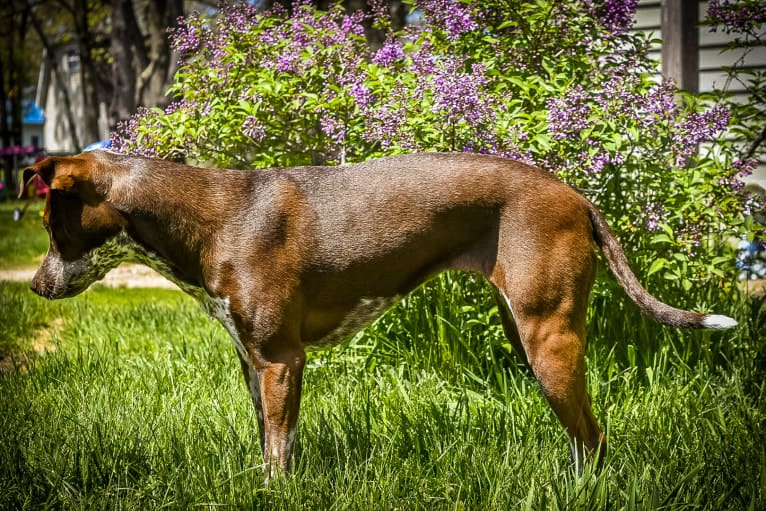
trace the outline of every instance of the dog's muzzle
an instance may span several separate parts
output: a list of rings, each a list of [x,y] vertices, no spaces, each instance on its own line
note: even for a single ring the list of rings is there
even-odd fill
[[[89,285],[98,279],[98,271],[89,264],[89,257],[84,257],[74,262],[65,262],[58,257],[48,254],[35,274],[30,284],[31,290],[38,295],[50,300],[75,296],[86,289]]]

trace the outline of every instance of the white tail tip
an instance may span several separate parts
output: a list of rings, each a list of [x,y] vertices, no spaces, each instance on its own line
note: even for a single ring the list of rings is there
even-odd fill
[[[706,315],[703,320],[702,323],[703,328],[709,329],[722,330],[729,329],[738,325],[737,321],[727,316],[721,315]]]

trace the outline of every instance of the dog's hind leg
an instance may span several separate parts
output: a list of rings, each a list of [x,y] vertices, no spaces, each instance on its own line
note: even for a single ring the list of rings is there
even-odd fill
[[[521,342],[527,361],[540,385],[546,399],[569,436],[571,452],[578,471],[582,473],[584,466],[583,454],[588,457],[598,454],[600,461],[606,454],[605,438],[599,428],[591,409],[591,400],[586,390],[585,351],[585,337],[579,328],[572,328],[570,313],[562,313],[540,316],[532,316],[517,310],[516,316]],[[523,311],[525,307],[518,307]]]
[[[517,257],[507,264],[508,272],[500,263],[490,278],[508,307],[507,313],[513,317],[502,320],[511,343],[518,349],[519,344],[524,357],[540,384],[543,394],[568,434],[574,460],[579,472],[584,469],[584,456],[591,457],[597,454],[601,461],[606,454],[606,442],[591,410],[591,402],[586,390],[585,349],[585,318],[589,293],[595,270],[595,259],[591,253],[575,254],[561,251],[559,257],[568,261],[554,261],[553,264],[561,264],[567,271],[539,271],[539,265],[527,263],[533,258]],[[515,320],[516,331],[511,330],[511,319]]]
[[[586,390],[584,351],[584,338],[575,332],[561,327],[564,317],[550,317],[543,319],[537,318],[524,321],[527,334],[528,355],[532,369],[541,386],[544,395],[569,436],[571,452],[578,471],[582,473],[584,466],[583,455],[590,457],[597,454],[601,460],[605,453],[605,439],[592,413],[590,398]]]

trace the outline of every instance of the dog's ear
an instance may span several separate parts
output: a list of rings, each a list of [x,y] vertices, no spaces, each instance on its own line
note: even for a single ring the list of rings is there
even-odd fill
[[[91,177],[88,163],[83,159],[75,156],[73,157],[50,157],[24,169],[23,171],[21,188],[19,194],[19,198],[23,197],[27,186],[35,174],[40,176],[47,185],[53,190],[74,191],[78,183],[88,182]]]
[[[38,175],[49,185],[55,168],[55,163],[52,158],[46,158],[46,159],[36,163],[34,165],[24,168],[22,172],[22,178],[19,187],[18,199],[22,199],[26,196],[27,188],[35,175]]]

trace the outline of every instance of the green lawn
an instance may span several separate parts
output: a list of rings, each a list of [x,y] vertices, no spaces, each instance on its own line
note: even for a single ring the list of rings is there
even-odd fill
[[[13,222],[13,208],[23,208],[24,202],[12,200],[0,203],[0,269],[10,269],[34,266],[40,262],[47,249],[48,243],[48,236],[42,225],[40,213],[43,205],[43,201],[37,201],[31,205],[20,222]]]
[[[527,371],[509,353],[484,286],[449,275],[405,301],[367,331],[335,349],[311,353],[308,364],[294,476],[264,488],[256,423],[233,347],[221,327],[207,319],[192,300],[177,291],[93,288],[75,299],[47,302],[33,295],[24,283],[0,283],[0,357],[0,509],[76,508],[81,509],[233,508],[252,509],[753,509],[766,509],[766,322],[758,303],[747,303],[731,293],[726,300],[711,291],[717,312],[737,315],[741,327],[726,333],[684,332],[658,327],[600,289],[595,293],[591,315],[588,380],[596,412],[610,439],[610,452],[603,472],[576,477],[569,461],[566,437]],[[0,247],[3,262],[18,260],[8,244]],[[21,240],[13,246],[36,247],[38,242]],[[29,251],[32,259],[45,251],[44,247]]]

